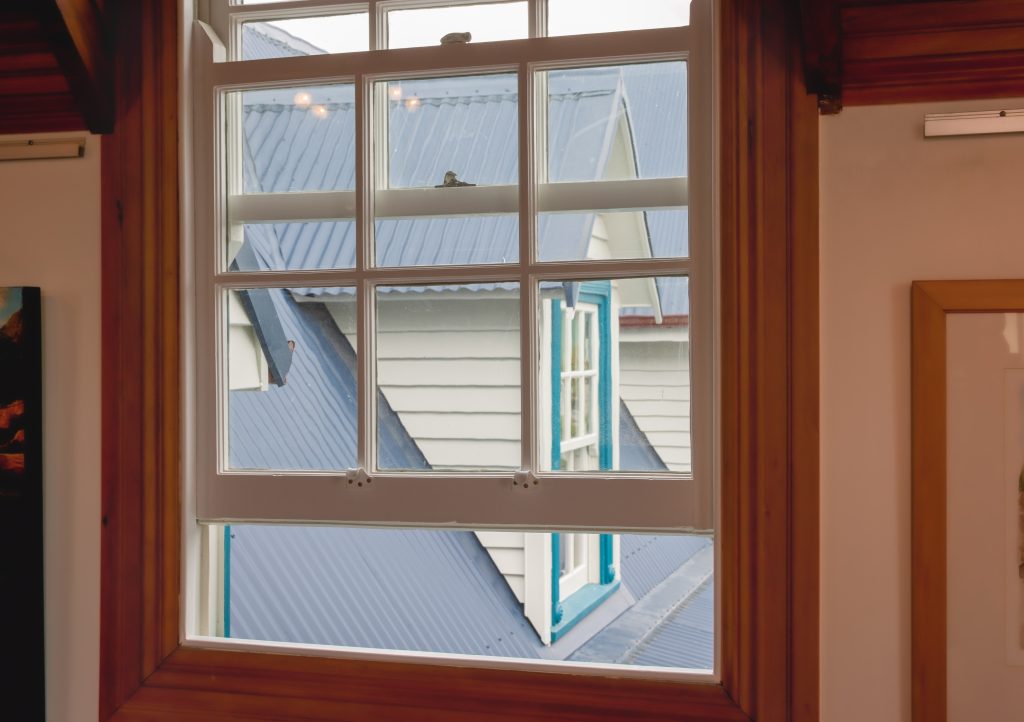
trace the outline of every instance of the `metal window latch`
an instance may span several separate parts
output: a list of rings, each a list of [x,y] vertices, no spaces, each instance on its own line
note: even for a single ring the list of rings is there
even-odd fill
[[[528,489],[539,484],[539,481],[532,471],[524,470],[518,470],[514,474],[513,486]]]
[[[445,35],[441,38],[440,43],[441,45],[466,44],[470,42],[472,38],[471,32],[453,32]]]
[[[361,487],[372,483],[372,477],[370,477],[366,470],[362,468],[356,469],[348,469],[346,472],[346,477],[348,485],[354,485]]]
[[[434,186],[437,188],[445,188],[460,187],[475,186],[476,184],[459,180],[456,175],[455,171],[449,170],[445,174],[442,184]]]

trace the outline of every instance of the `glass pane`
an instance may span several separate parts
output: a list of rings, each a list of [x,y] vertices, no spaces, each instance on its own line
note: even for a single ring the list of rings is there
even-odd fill
[[[394,10],[387,13],[388,48],[401,48],[436,45],[441,43],[441,38],[451,33],[469,32],[473,43],[525,38],[528,37],[528,11],[526,2],[508,2],[446,7]]]
[[[686,63],[681,61],[545,71],[541,75],[541,87],[547,86],[547,172],[550,181],[584,181],[644,178],[682,177],[687,175],[687,132]]]
[[[352,83],[252,90],[230,93],[227,98],[228,139],[238,138],[233,156],[241,155],[234,164],[240,177],[232,179],[234,187],[245,193],[310,191],[355,190],[355,122],[354,89]]]
[[[347,221],[246,224],[232,231],[236,234],[241,231],[241,243],[229,237],[228,262],[229,270],[248,271],[341,269],[353,267],[356,242],[354,221]]]
[[[495,470],[521,467],[519,288],[517,283],[492,284],[378,287],[377,304],[378,464],[383,469],[464,470]],[[398,442],[411,453],[399,458],[388,452]]]
[[[682,26],[689,25],[689,1],[680,0],[549,0],[548,25],[551,36]]]
[[[205,634],[240,639],[390,650],[464,654],[489,657],[682,668],[711,671],[714,660],[714,540],[703,536],[614,534],[601,535],[601,563],[588,566],[581,590],[560,602],[553,588],[547,596],[527,597],[524,590],[538,578],[548,578],[572,563],[568,549],[551,555],[552,533],[541,532],[349,528],[345,527],[240,524],[209,529],[214,542],[204,546],[210,586]],[[526,554],[527,547],[542,553]]]
[[[356,348],[353,288],[323,288],[301,289],[261,288],[227,292],[228,468],[251,470],[340,470],[356,466],[357,423]]]
[[[376,220],[375,228],[376,265],[383,266],[457,265],[492,263],[514,263],[519,259],[519,215],[505,214],[452,217],[429,217]]]
[[[543,450],[539,457],[549,465],[559,458],[559,470],[568,470],[562,442],[596,432],[597,443],[578,452],[572,463],[575,470],[642,471],[691,471],[689,299],[686,277],[657,277],[578,282],[541,282],[539,292],[547,311],[538,315],[540,353],[548,360],[564,356],[565,333],[552,338],[551,308],[563,313],[563,328],[568,324],[568,303],[589,304],[596,308],[593,314],[575,311],[576,318],[594,317],[598,338],[618,340],[613,344],[597,344],[592,375],[576,378],[569,383],[565,370],[562,374],[560,393],[552,393],[552,379],[542,372],[539,377],[539,424],[550,429],[540,437],[551,441],[552,448]]]
[[[387,186],[393,188],[424,188],[447,187],[450,192],[457,192],[459,184],[486,185],[512,185],[518,183],[518,98],[516,74],[490,75],[393,81],[377,84],[387,99],[388,115],[387,145],[377,144],[376,153],[385,155],[388,172]]]
[[[363,51],[369,50],[369,26],[367,13],[351,13],[353,14],[248,22],[242,25],[241,60],[249,60]]]
[[[688,209],[658,210],[619,212],[544,213],[539,215],[538,232],[539,259],[543,261],[677,257],[686,257],[688,253]]]

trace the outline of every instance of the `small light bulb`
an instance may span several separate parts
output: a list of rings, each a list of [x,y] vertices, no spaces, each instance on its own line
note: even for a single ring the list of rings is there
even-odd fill
[[[322,119],[327,117],[328,111],[326,107],[322,105],[317,105],[312,108],[313,114],[318,118]]]
[[[308,108],[312,102],[312,97],[310,93],[301,90],[300,92],[296,93],[293,99],[294,105],[300,108]]]
[[[389,87],[389,95],[393,100],[397,100],[401,99],[402,95],[402,89],[400,85],[394,84]]]
[[[420,106],[421,102],[418,97],[409,97],[404,103],[406,108],[411,111],[415,111]]]

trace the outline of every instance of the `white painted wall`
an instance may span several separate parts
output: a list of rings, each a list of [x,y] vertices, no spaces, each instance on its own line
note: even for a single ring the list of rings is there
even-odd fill
[[[821,574],[821,644],[822,718],[823,722],[910,721],[910,327],[909,284],[914,279],[1024,277],[1024,135],[923,140],[922,129],[924,113],[1024,107],[1024,99],[981,102],[851,108],[821,120]]]
[[[44,416],[45,597],[47,719],[51,722],[86,722],[97,719],[99,638],[100,400],[100,144],[98,137],[89,138],[84,159],[0,162],[0,285],[34,285],[42,288]]]

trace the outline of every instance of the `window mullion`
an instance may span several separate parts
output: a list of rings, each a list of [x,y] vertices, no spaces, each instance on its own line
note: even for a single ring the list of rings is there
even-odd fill
[[[535,258],[535,196],[534,113],[533,81],[528,64],[522,62],[518,69],[519,116],[518,120],[519,142],[519,260],[522,271],[520,277],[520,315],[521,437],[522,469],[538,470],[536,415],[538,405],[535,389],[539,388],[537,376],[539,371],[537,351],[538,335],[537,301],[538,291],[529,272]]]
[[[548,14],[547,10],[548,0],[528,0],[529,28],[529,37],[534,38],[543,37],[547,37],[547,20]]]
[[[356,238],[355,264],[357,283],[356,302],[357,336],[356,340],[357,360],[357,466],[365,469],[374,468],[374,418],[373,397],[375,344],[373,286],[366,277],[365,272],[372,256],[373,204],[373,182],[370,139],[368,133],[372,123],[370,101],[371,88],[364,75],[360,74],[355,77],[356,121],[356,160],[355,179],[357,203],[356,212]]]
[[[368,45],[370,51],[387,48],[386,35],[386,23],[376,0],[369,0],[368,7],[368,30],[369,34]]]

